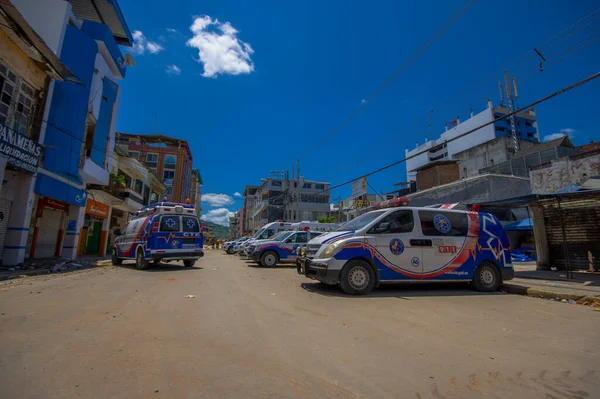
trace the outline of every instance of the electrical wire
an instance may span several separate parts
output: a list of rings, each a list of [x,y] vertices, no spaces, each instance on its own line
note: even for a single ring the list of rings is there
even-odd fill
[[[359,106],[354,109],[344,120],[335,127],[322,139],[318,143],[311,147],[302,154],[299,158],[300,160],[324,143],[330,137],[337,133],[357,116],[361,112],[363,108],[377,97],[399,77],[407,69],[415,62],[447,32],[473,5],[476,0],[467,0],[458,8],[452,14],[434,33],[407,61],[362,101]]]
[[[510,112],[493,120],[480,125],[479,126],[446,141],[446,143],[457,140],[482,128],[493,124],[497,121],[505,119],[518,113],[523,112],[537,105],[557,96],[565,93],[588,82],[600,77],[600,71],[590,76],[550,94],[527,105]],[[352,183],[358,180],[375,174],[405,162],[417,156],[428,152],[427,149],[411,155],[367,173],[337,185],[328,188],[315,194],[315,195],[323,192],[327,192]]]

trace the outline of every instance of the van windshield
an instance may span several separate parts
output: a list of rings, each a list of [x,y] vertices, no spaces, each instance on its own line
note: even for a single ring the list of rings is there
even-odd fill
[[[374,211],[366,213],[354,219],[339,227],[336,231],[354,231],[359,230],[366,226],[371,222],[376,219],[388,210],[380,210],[378,211]]]
[[[272,239],[274,241],[283,241],[293,233],[293,231],[284,231],[275,235]]]

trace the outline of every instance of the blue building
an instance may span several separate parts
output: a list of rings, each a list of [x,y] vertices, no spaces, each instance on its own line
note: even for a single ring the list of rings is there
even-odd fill
[[[82,229],[88,213],[100,223],[103,233],[97,232],[100,240],[106,240],[113,202],[118,203],[117,197],[89,198],[86,190],[87,184],[108,185],[112,163],[121,88],[118,82],[125,77],[129,56],[123,54],[119,46],[132,46],[133,38],[116,0],[12,0],[13,4],[58,58],[78,79],[77,83],[65,81],[50,81],[46,88],[47,102],[39,113],[40,131],[37,140],[43,147],[43,158],[37,172],[19,184],[19,203],[13,203],[9,228],[13,228],[7,236],[12,244],[4,252],[4,263],[12,264],[22,262],[25,257],[44,257],[61,256],[67,258],[76,257]],[[107,248],[105,243],[99,243],[100,248]]]

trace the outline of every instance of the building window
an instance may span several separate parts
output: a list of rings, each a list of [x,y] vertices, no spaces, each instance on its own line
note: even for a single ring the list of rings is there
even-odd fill
[[[170,169],[175,169],[176,165],[177,159],[176,155],[168,154],[166,155],[165,156],[164,163],[164,167]]]
[[[128,155],[134,158],[139,160],[140,154],[139,152],[134,151],[130,151],[129,150]]]
[[[312,188],[312,184],[310,183],[304,183],[303,186],[304,189],[310,189]]]
[[[530,122],[525,122],[525,126],[531,127],[534,125]]]
[[[134,191],[140,194],[143,194],[143,181],[138,179],[136,179],[134,185]]]
[[[9,69],[0,62],[0,123],[4,124],[21,134],[28,135],[28,130],[29,124],[32,114],[35,92],[33,88],[19,78]]]
[[[167,186],[166,189],[167,187],[166,191],[166,195],[171,196],[169,195],[173,195],[173,186]]]
[[[174,179],[175,175],[175,171],[173,170],[164,170],[163,175],[163,181],[170,180]],[[171,184],[172,186],[172,182],[171,180]]]
[[[316,183],[315,185],[315,189],[322,190],[326,189],[325,188],[325,184]]]
[[[498,132],[506,132],[506,129],[503,127],[496,126],[495,130]]]
[[[536,136],[532,133],[527,133],[527,136],[531,138],[533,138]]]
[[[271,182],[271,186],[274,187],[280,187],[282,186],[282,182],[278,180],[274,180]]]
[[[158,163],[158,154],[156,153],[147,153],[146,156],[146,165],[151,168],[156,168]]]

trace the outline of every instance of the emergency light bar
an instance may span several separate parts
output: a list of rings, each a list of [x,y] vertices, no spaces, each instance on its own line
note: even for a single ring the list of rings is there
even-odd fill
[[[373,205],[373,210],[380,209],[391,208],[393,207],[408,206],[410,202],[409,198],[403,197],[396,197],[389,200],[380,202]]]

